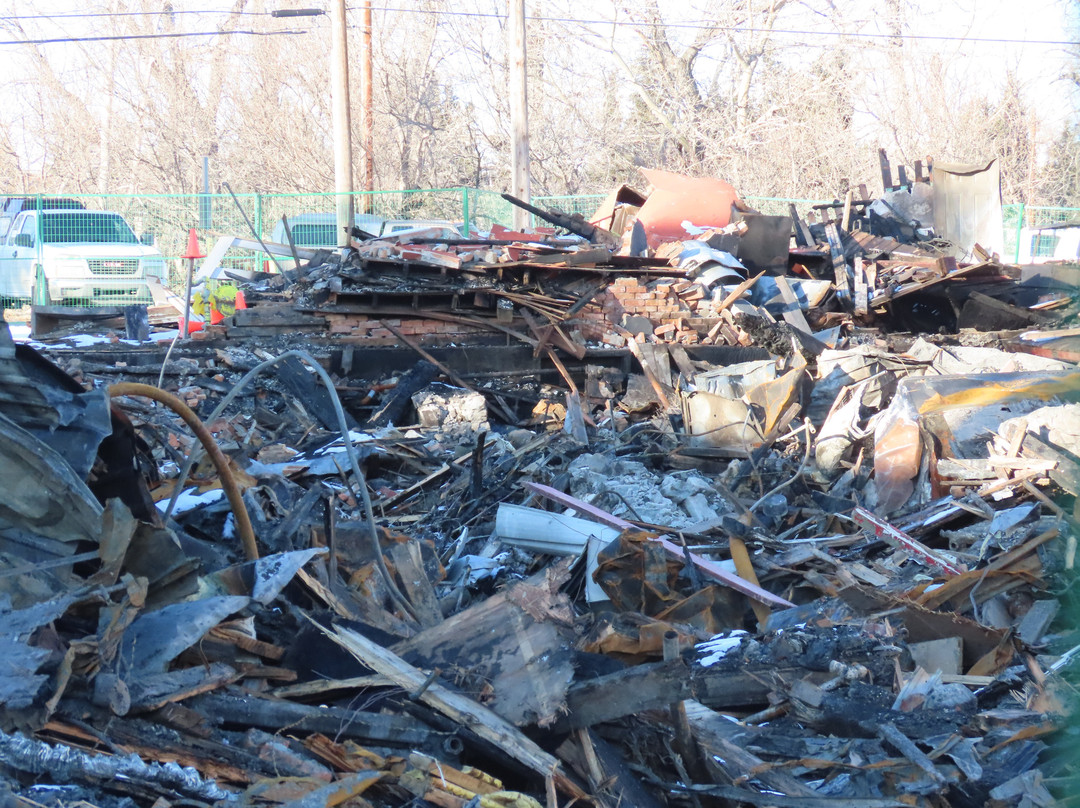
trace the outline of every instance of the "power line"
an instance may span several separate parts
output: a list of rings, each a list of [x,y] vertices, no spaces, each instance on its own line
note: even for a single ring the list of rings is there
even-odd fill
[[[247,30],[228,30],[224,31],[146,34],[140,35],[129,35],[55,38],[0,41],[0,46],[23,45],[29,44],[42,45],[47,44],[146,39],[198,37],[203,36],[245,35],[256,36],[297,35],[310,33],[306,30],[280,30],[263,32]]]
[[[918,41],[1075,47],[1080,46],[1080,42],[1067,40],[1029,39],[954,36],[931,34],[908,34],[765,28],[699,23],[661,23],[662,27],[683,30],[746,33],[765,33],[789,36]],[[84,12],[52,14],[0,16],[0,21],[31,20],[51,20],[140,16],[157,16],[170,14],[272,16],[273,12],[259,12],[204,9],[198,10],[108,12]],[[506,14],[381,6],[372,8],[373,11],[394,12],[455,17],[507,20]],[[527,15],[528,20],[540,22],[553,22],[583,25],[610,25],[620,27],[638,27],[644,24],[626,20],[615,20],[533,15]],[[136,37],[102,37],[100,38],[41,40],[30,44],[48,44],[53,42],[92,41],[99,39],[123,39]],[[348,7],[349,11],[360,10],[355,7]],[[208,34],[189,34],[195,37]],[[253,34],[257,32],[234,32]],[[14,43],[0,42],[1,45]]]
[[[219,10],[205,9],[207,10],[166,10],[144,11],[114,12],[80,12],[49,14],[39,14],[0,16],[0,21],[43,20],[52,20],[86,18],[102,18],[144,16],[187,15],[208,15],[221,14],[243,16],[271,16],[271,12],[234,11],[225,9]]]
[[[798,36],[898,40],[917,40],[998,44],[1016,44],[1078,47],[1080,42],[1063,40],[1035,40],[1003,38],[972,37],[925,34],[909,34],[850,32],[820,30],[814,31],[790,29],[764,28],[698,23],[661,23],[660,27],[690,30],[727,31],[739,33],[766,33]],[[451,11],[413,8],[373,7],[373,11],[397,12],[432,15],[498,19],[506,20],[508,15],[488,12]],[[631,27],[640,27],[645,24],[624,20],[589,19],[535,15],[526,15],[528,20],[542,22],[556,22],[587,25],[609,25]],[[348,11],[359,10],[349,6]]]

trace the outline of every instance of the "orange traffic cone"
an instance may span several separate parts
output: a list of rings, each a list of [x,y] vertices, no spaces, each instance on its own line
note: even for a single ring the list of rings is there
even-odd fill
[[[218,325],[224,321],[224,316],[216,307],[212,307],[210,311],[210,325]]]
[[[247,309],[246,301],[242,290],[237,290],[235,301],[235,310]]]
[[[201,250],[195,228],[190,228],[188,241],[187,252],[182,257],[186,259],[196,259],[205,257]]]

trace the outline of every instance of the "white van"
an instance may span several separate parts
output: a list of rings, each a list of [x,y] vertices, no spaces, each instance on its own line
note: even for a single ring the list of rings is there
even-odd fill
[[[447,220],[423,220],[397,219],[384,221],[380,234],[384,237],[391,236],[400,236],[413,231],[426,230],[440,231],[437,237],[448,239],[457,239],[462,237],[461,228],[457,225]]]
[[[1022,228],[1020,237],[1017,264],[1040,264],[1052,261],[1067,261],[1076,262],[1080,261],[1080,221],[1053,224],[1040,227]]]
[[[356,214],[354,218],[355,226],[374,236],[398,236],[414,231],[432,229],[439,230],[438,238],[455,239],[462,237],[458,226],[447,220],[384,219],[370,214]],[[313,248],[332,248],[337,246],[337,221],[335,213],[305,213],[287,218],[295,246]],[[288,244],[283,221],[278,220],[271,235],[271,241],[280,244]]]
[[[149,299],[148,280],[164,283],[166,276],[165,261],[160,252],[151,245],[152,238],[145,235],[141,241],[119,213],[81,210],[25,210],[17,216],[0,248],[0,297],[22,299],[31,298],[37,266],[41,267],[47,286],[49,304],[74,299],[102,302],[103,298],[132,301]]]
[[[335,213],[304,213],[287,218],[294,245],[298,247],[315,248],[335,248],[338,243],[337,218]],[[368,214],[355,214],[354,225],[363,231],[376,235],[381,233],[384,220],[380,217]],[[270,241],[279,244],[288,244],[284,223],[279,219],[271,235]]]

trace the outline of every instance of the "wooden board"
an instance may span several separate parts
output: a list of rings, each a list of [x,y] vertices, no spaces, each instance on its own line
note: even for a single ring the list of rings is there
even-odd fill
[[[489,689],[487,705],[504,718],[520,725],[537,722],[543,725],[551,723],[564,708],[567,689],[573,675],[572,654],[569,640],[562,635],[573,621],[569,599],[558,590],[568,576],[568,564],[562,561],[526,581],[517,583],[393,647],[394,652],[413,665],[457,670],[463,685],[482,682]]]
[[[588,796],[583,789],[559,770],[559,760],[545,751],[499,715],[468,697],[443,685],[431,682],[428,675],[409,664],[395,654],[356,632],[340,626],[328,631],[320,626],[321,630],[368,667],[392,679],[399,686],[411,693],[417,693],[420,700],[438,710],[453,721],[467,727],[478,736],[534,771],[542,778],[551,778],[560,790],[574,798],[583,799]]]
[[[831,223],[826,226],[826,234],[828,241],[838,297],[846,309],[850,309],[852,305],[851,294],[846,259],[842,239],[836,223]]]

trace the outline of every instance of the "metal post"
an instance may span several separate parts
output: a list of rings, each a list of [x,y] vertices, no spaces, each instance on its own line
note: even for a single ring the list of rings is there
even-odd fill
[[[373,65],[372,42],[372,12],[370,0],[363,0],[361,7],[362,11],[361,24],[363,58],[361,62],[361,78],[362,108],[361,126],[363,155],[361,176],[363,190],[369,194],[374,191],[374,141],[373,118]],[[371,196],[364,196],[363,212],[371,212]]]
[[[181,337],[186,340],[189,336],[189,327],[191,308],[192,287],[194,267],[194,258],[188,258],[188,267],[186,279],[185,307]]]
[[[469,222],[470,218],[469,193],[470,189],[466,188],[462,188],[463,196],[463,234],[467,239],[470,235],[470,226]]]
[[[36,195],[35,204],[37,212],[35,227],[35,241],[34,246],[36,259],[40,262],[42,259],[43,219],[42,211],[43,209],[43,194]]]
[[[349,232],[353,223],[352,161],[347,42],[346,15],[345,0],[334,0],[331,18],[332,53],[331,75],[332,104],[334,139],[336,209],[337,219],[337,245],[345,248],[349,243]]]
[[[199,225],[202,230],[207,231],[211,228],[211,201],[209,187],[209,157],[204,155],[203,162],[203,195],[200,201],[199,210]]]
[[[510,101],[511,105],[512,139],[511,167],[512,171],[512,194],[523,201],[530,202],[529,144],[528,133],[526,29],[525,20],[525,0],[509,0]],[[513,213],[513,225],[518,231],[528,227],[530,219],[529,212],[515,206]]]

